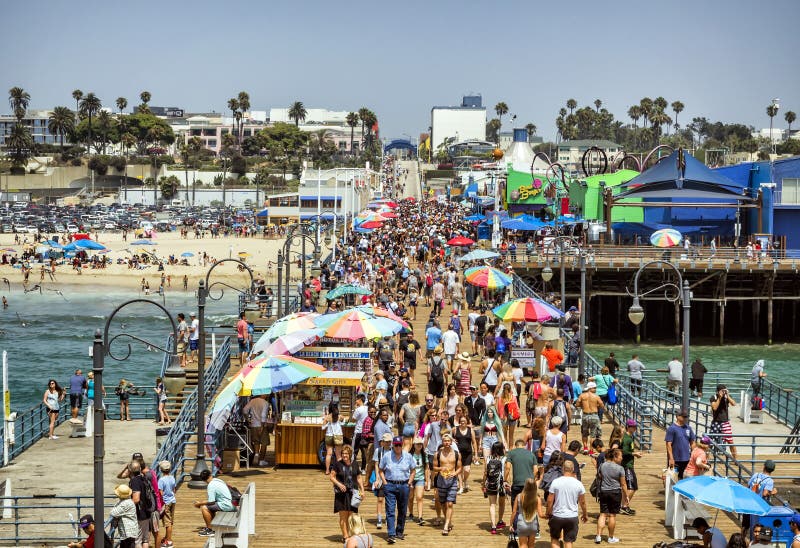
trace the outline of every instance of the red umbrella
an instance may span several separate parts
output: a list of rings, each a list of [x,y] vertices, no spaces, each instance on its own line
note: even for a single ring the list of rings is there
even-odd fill
[[[402,200],[413,202],[417,201],[416,200],[416,198],[412,196],[407,196],[409,197],[406,197]]]
[[[475,244],[475,240],[461,236],[457,236],[448,241],[447,244],[451,246],[469,246]]]
[[[393,212],[384,212],[379,215],[384,218],[397,218],[398,216],[398,214]]]
[[[368,229],[372,229],[379,228],[383,226],[383,222],[379,221],[367,221],[358,226],[361,228]]]

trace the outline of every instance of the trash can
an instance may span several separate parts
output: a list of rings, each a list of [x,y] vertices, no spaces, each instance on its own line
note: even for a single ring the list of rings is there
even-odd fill
[[[782,506],[773,506],[769,513],[763,516],[751,516],[751,532],[754,525],[759,524],[765,527],[771,528],[773,532],[772,543],[778,543],[782,546],[790,546],[792,541],[793,535],[789,523],[791,518],[796,514],[794,510],[790,508]]]
[[[155,430],[156,435],[156,442],[157,452],[161,448],[171,428],[172,427],[166,426],[168,427],[160,427]]]

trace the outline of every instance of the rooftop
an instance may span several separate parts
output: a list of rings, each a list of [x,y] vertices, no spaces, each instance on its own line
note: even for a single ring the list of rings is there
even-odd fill
[[[585,139],[581,140],[570,140],[564,141],[557,146],[560,148],[588,148],[594,146],[601,148],[621,148],[621,145],[608,140],[600,139],[592,140],[594,139]]]

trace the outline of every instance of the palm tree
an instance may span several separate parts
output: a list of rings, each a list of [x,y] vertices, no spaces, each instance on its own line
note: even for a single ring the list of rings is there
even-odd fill
[[[794,123],[796,119],[796,114],[792,111],[787,111],[784,116],[784,118],[788,125],[788,132],[791,133],[791,127],[792,123]]]
[[[49,117],[48,124],[48,129],[51,134],[58,135],[60,138],[60,145],[63,152],[64,144],[64,136],[72,132],[75,126],[75,117],[73,113],[69,108],[62,106],[58,106],[54,108]]]
[[[647,126],[648,121],[650,115],[653,110],[653,100],[648,97],[645,97],[640,100],[640,104],[641,116],[643,119],[643,126]]]
[[[767,114],[770,119],[770,135],[769,139],[772,148],[774,148],[773,129],[773,119],[777,114],[779,109],[778,105],[773,103],[769,105],[766,109]]]
[[[377,117],[374,112],[369,109],[364,109],[367,111],[360,115],[361,120],[366,129],[365,143],[364,148],[369,148],[372,143],[372,132],[374,127],[377,122]]]
[[[359,115],[355,112],[349,112],[346,117],[346,123],[351,129],[350,146],[350,150],[351,154],[354,154],[353,143],[354,145],[354,128],[358,125],[359,121]]]
[[[577,106],[577,102],[576,100],[571,98],[567,100],[566,105],[569,110],[569,114],[572,114],[575,109]]]
[[[537,132],[537,126],[533,123],[529,123],[524,127],[527,131],[528,140],[530,141],[531,137]]]
[[[127,107],[128,103],[126,98],[122,97],[118,97],[115,102],[117,107],[118,108],[120,112],[120,116],[122,115],[122,111]]]
[[[34,145],[33,139],[29,128],[20,122],[16,122],[11,128],[5,139],[5,148],[11,151],[12,163],[16,166],[23,166],[30,155]]]
[[[251,105],[249,95],[246,91],[240,91],[237,98],[239,105],[240,114],[239,121],[239,133],[238,131],[239,145],[241,146],[242,139],[243,135],[243,116],[245,112],[249,112]]]
[[[18,121],[21,121],[24,117],[30,101],[30,94],[26,92],[23,88],[17,87],[12,87],[9,91],[9,103]]]
[[[660,96],[653,100],[653,104],[657,109],[661,111],[665,111],[668,105],[668,103],[664,97]]]
[[[152,96],[150,92],[145,90],[140,93],[140,99],[143,104],[143,105],[147,105],[150,101]]]
[[[93,92],[89,92],[81,101],[79,111],[81,115],[88,118],[88,129],[87,154],[90,150],[92,141],[92,116],[100,110],[102,106],[101,101]]]
[[[98,114],[96,119],[97,125],[97,136],[101,146],[101,154],[105,154],[106,145],[110,142],[110,135],[113,125],[113,121],[110,113],[106,110],[101,110]]]
[[[234,97],[229,99],[227,103],[227,107],[231,111],[233,123],[231,132],[232,136],[236,134],[237,117],[237,113],[239,112],[240,105],[238,99]]]
[[[678,116],[684,109],[685,105],[681,101],[677,100],[671,103],[671,107],[675,115],[675,119],[676,131],[680,127],[678,123]]]
[[[494,108],[499,120],[502,126],[502,116],[508,113],[509,109],[507,104],[502,101],[496,104]]]
[[[596,108],[596,112],[600,113],[599,112],[600,108],[602,105],[602,101],[599,99],[595,99],[594,104]]]
[[[184,146],[184,150],[185,158],[184,163],[186,165],[200,154],[203,148],[203,142],[198,136],[192,136]],[[195,202],[195,180],[193,174],[192,189],[192,206]],[[187,172],[187,199],[188,197],[188,170]]]
[[[75,115],[77,119],[77,117],[79,113],[79,104],[81,100],[83,97],[83,93],[80,89],[76,89],[72,91],[72,96],[75,101],[76,101],[76,106]]]
[[[122,134],[120,138],[120,142],[122,143],[123,147],[123,155],[126,155],[131,147],[135,146],[136,142],[136,137],[132,134],[127,132]]]
[[[305,121],[307,113],[306,109],[301,101],[295,101],[289,109],[288,115],[290,119],[294,120],[296,127],[299,126],[299,121]]]
[[[634,123],[634,127],[638,127],[638,120],[642,115],[641,107],[637,105],[632,105],[628,110],[627,115],[632,119]]]

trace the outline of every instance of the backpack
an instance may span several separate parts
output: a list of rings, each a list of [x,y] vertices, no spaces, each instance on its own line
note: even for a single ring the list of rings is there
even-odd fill
[[[554,400],[553,404],[552,415],[561,417],[563,420],[562,426],[567,424],[568,416],[566,406],[566,401],[562,400]]]
[[[607,390],[607,399],[608,405],[612,405],[612,406],[616,404],[618,399],[615,385],[612,383]]]
[[[500,458],[490,458],[486,465],[486,490],[488,491],[500,493],[503,489],[503,464]]]
[[[512,400],[505,404],[505,410],[506,416],[510,419],[515,421],[520,419],[520,412],[519,407],[516,400],[512,399]]]
[[[151,482],[151,478],[146,474],[142,474],[143,482],[142,480],[143,488],[139,504],[140,509],[146,513],[151,514],[157,511],[157,499]]]
[[[431,357],[431,380],[435,382],[439,383],[444,381],[444,373],[443,360],[440,356],[437,363],[437,357]]]
[[[544,491],[549,493],[549,490],[553,481],[563,475],[561,467],[557,466],[553,466],[544,472],[540,485],[540,489]]]
[[[227,486],[230,492],[231,500],[233,507],[239,507],[242,495],[241,491],[233,485],[226,483]]]

